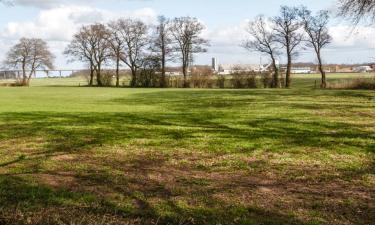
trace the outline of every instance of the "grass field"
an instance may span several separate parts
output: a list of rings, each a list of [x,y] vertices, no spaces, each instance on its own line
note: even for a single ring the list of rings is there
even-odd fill
[[[68,79],[42,79],[34,80],[31,88],[0,88],[0,224],[297,224],[374,224],[375,218],[375,91],[325,90],[313,89],[314,81],[320,78],[316,75],[295,76],[293,89],[274,90],[264,89],[242,90],[155,89],[97,88],[73,87],[84,81]],[[331,81],[342,78],[349,79],[358,75],[329,75]]]

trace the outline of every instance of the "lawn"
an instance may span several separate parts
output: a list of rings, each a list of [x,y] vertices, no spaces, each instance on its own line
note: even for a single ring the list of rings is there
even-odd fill
[[[33,81],[33,86],[28,88],[0,87],[0,224],[284,224],[374,224],[375,218],[375,91],[327,90],[313,89],[317,75],[295,75],[293,89],[273,90],[268,89],[238,90],[159,89],[94,88],[77,87],[85,82],[74,79],[39,79]],[[330,75],[330,81],[343,77],[339,75]],[[348,74],[345,79],[357,76]]]

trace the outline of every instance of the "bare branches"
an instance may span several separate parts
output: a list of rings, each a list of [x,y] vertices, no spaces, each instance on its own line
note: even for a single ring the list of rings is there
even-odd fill
[[[110,50],[110,46],[108,41],[110,34],[107,28],[102,24],[95,24],[93,25],[85,26],[81,28],[79,32],[74,35],[73,39],[64,52],[64,54],[70,57],[72,61],[76,60],[90,64],[90,85],[93,85],[93,79],[94,71],[96,72],[97,82],[100,87],[102,85],[101,76],[101,71],[102,65],[109,57],[111,53]]]
[[[303,25],[299,19],[299,9],[295,7],[282,6],[280,10],[280,15],[273,18],[274,30],[276,35],[276,39],[279,43],[285,47],[287,55],[287,59],[288,63],[287,62],[286,81],[285,86],[288,88],[291,84],[291,80],[290,76],[291,72],[292,60],[293,56],[298,55],[297,49],[303,40],[303,33],[299,31]]]
[[[247,32],[251,35],[251,39],[245,41],[242,45],[244,48],[250,51],[257,51],[264,54],[268,55],[271,59],[274,72],[272,83],[272,87],[275,88],[279,86],[278,68],[277,66],[276,57],[280,54],[279,49],[278,42],[276,38],[275,32],[270,28],[271,22],[262,16],[258,16],[256,19],[248,24]]]
[[[300,12],[300,16],[302,19],[304,29],[307,34],[308,38],[306,40],[306,44],[308,48],[313,48],[316,54],[319,66],[319,69],[322,76],[321,85],[322,88],[326,88],[327,84],[326,83],[326,78],[321,55],[321,50],[332,42],[332,38],[329,33],[328,27],[329,19],[329,15],[328,11],[319,11],[315,16],[311,15],[311,11],[310,11],[305,8],[301,8]]]
[[[154,55],[154,59],[159,59],[159,61],[161,69],[161,87],[165,87],[166,85],[166,62],[171,60],[171,56],[173,52],[172,43],[173,41],[171,35],[170,24],[170,20],[163,16],[159,16],[158,19],[158,23],[155,29],[152,39],[151,50]]]
[[[375,22],[375,1],[373,0],[339,0],[339,16],[345,17],[349,19],[352,23],[356,25],[360,22],[363,21],[368,20],[372,22]]]
[[[119,21],[113,21],[108,24],[108,29],[110,33],[109,38],[110,53],[111,59],[115,60],[116,66],[116,86],[119,87],[120,85],[119,69],[120,65],[121,59],[125,58],[125,56],[123,50],[125,47],[125,42],[121,36],[120,30],[120,26],[118,22]]]
[[[12,47],[7,54],[4,64],[12,68],[21,68],[23,73],[22,84],[28,86],[30,82],[32,76],[37,69],[53,69],[53,61],[55,57],[49,50],[46,42],[41,39],[31,38],[21,38],[18,44]],[[25,73],[29,70],[29,74]]]
[[[118,21],[118,27],[120,35],[124,42],[124,54],[122,60],[130,69],[132,73],[132,77],[131,86],[134,87],[137,85],[137,73],[138,69],[142,67],[144,63],[146,54],[145,52],[146,48],[149,43],[148,28],[146,24],[139,20],[127,19],[122,19]]]
[[[171,21],[171,27],[170,25],[171,34],[176,44],[176,50],[181,53],[182,68],[184,77],[184,86],[187,87],[187,79],[188,68],[193,60],[193,54],[196,53],[205,52],[208,50],[204,47],[209,45],[208,40],[201,38],[200,36],[204,28],[203,24],[198,21],[198,19],[190,17],[179,17],[181,18],[176,18]]]

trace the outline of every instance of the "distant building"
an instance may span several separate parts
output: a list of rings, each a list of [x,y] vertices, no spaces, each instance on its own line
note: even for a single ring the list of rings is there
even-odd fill
[[[215,71],[219,71],[219,66],[217,58],[212,58],[212,70]]]
[[[310,74],[312,73],[312,69],[309,67],[292,67],[291,69],[291,73],[294,74]],[[287,70],[287,67],[282,67],[281,69],[285,71]]]
[[[355,72],[361,73],[372,72],[374,71],[372,67],[370,66],[356,66],[358,67],[354,67],[353,70]]]
[[[312,73],[312,71],[310,67],[292,67],[291,69],[291,73],[294,74],[308,74]]]
[[[266,70],[266,69],[263,65],[249,64],[222,64],[218,66],[218,70],[215,71],[220,75],[229,75],[238,72],[261,72]]]

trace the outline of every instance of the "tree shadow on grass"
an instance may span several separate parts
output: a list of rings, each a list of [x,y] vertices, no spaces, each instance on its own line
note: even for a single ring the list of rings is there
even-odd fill
[[[288,188],[288,181],[282,180],[268,186],[263,183],[272,182],[261,174],[250,174],[256,180],[247,180],[248,173],[237,177],[230,174],[209,178],[212,173],[192,167],[170,166],[164,156],[156,157],[148,153],[146,149],[188,149],[192,151],[203,152],[210,150],[218,154],[235,153],[249,153],[258,149],[267,149],[272,140],[272,151],[288,151],[287,147],[318,148],[334,152],[349,148],[374,154],[374,133],[366,131],[359,125],[353,125],[342,122],[301,120],[297,118],[270,117],[233,119],[232,113],[206,111],[201,113],[191,110],[184,110],[178,105],[163,113],[148,112],[142,113],[95,113],[91,112],[86,115],[79,113],[57,113],[51,112],[17,113],[8,112],[0,114],[0,144],[11,140],[32,140],[36,138],[43,138],[43,145],[27,146],[19,150],[23,156],[14,155],[14,159],[0,163],[0,202],[4,211],[18,208],[25,212],[43,211],[44,209],[57,207],[52,215],[64,215],[66,211],[72,210],[78,213],[83,207],[88,218],[103,218],[107,215],[118,223],[122,220],[140,221],[145,224],[157,221],[161,224],[174,224],[182,221],[186,224],[282,224],[309,224],[293,216],[285,209],[275,207],[277,200],[270,197],[264,201],[269,202],[270,208],[231,199],[241,194],[233,194],[233,190],[251,193],[265,186],[270,189],[276,188],[279,192],[272,197],[280,198]],[[68,161],[75,165],[89,165],[81,171],[77,171],[73,168],[64,169],[44,169],[44,163],[60,155],[85,155]],[[132,157],[123,159],[111,153],[101,158],[95,158],[95,154],[104,150],[106,146],[119,146],[125,153],[128,146],[139,149],[138,153]],[[303,191],[306,201],[324,198],[316,189]],[[370,165],[366,170],[355,170],[342,176],[354,177],[375,173]],[[48,176],[58,188],[53,185],[41,184],[36,178],[42,179]],[[332,212],[331,219],[342,218],[339,209]],[[361,210],[369,215],[374,208],[369,207]],[[325,203],[325,208],[333,207],[334,202]],[[337,198],[344,199],[349,197],[345,193]],[[78,215],[66,217],[72,221]],[[254,144],[254,148],[247,148],[248,143]],[[353,210],[357,206],[343,206]],[[345,218],[355,216],[352,211]],[[202,105],[208,104],[211,100],[207,99]],[[371,217],[364,217],[365,221],[370,221]],[[67,182],[66,176],[70,177],[71,183]],[[374,194],[367,193],[372,200]],[[270,165],[266,164],[267,169],[273,169]],[[335,193],[331,187],[329,194]],[[299,168],[287,168],[294,171]],[[217,196],[225,196],[224,200]],[[21,172],[16,168],[22,167]],[[309,173],[308,168],[303,172]],[[327,184],[323,180],[321,185]]]

